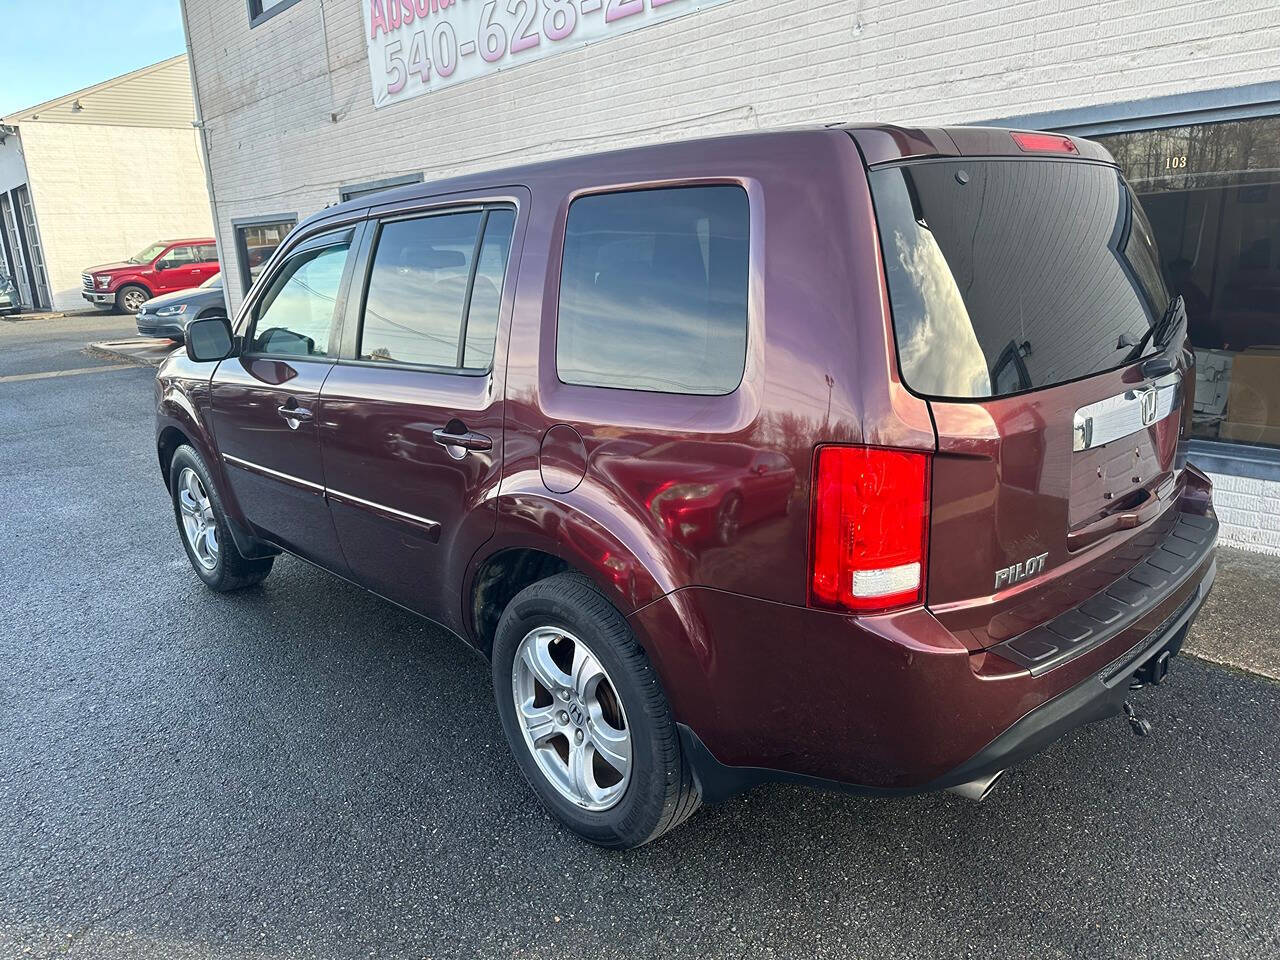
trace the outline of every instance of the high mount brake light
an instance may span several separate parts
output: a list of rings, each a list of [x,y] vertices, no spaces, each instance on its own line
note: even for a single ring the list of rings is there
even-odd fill
[[[882,612],[923,602],[927,557],[930,456],[920,452],[856,446],[824,445],[816,450],[812,506],[810,605],[861,613]]]
[[[1012,132],[1011,137],[1023,152],[1041,152],[1071,154],[1079,154],[1078,150],[1070,138],[1060,135],[1040,133]]]

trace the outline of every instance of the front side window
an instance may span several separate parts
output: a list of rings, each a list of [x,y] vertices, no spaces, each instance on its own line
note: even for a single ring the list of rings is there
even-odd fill
[[[486,369],[492,360],[503,278],[514,224],[514,211],[510,207],[443,214],[389,222],[381,227],[374,253],[363,315],[359,356],[366,360],[449,368]]]
[[[337,348],[333,340],[336,303],[349,248],[349,232],[331,244],[308,248],[293,255],[271,280],[271,284],[254,311],[256,317],[250,347],[252,353],[306,357],[330,357]]]
[[[185,245],[172,247],[165,255],[162,262],[169,267],[190,265],[196,261],[196,257],[195,248]]]
[[[556,341],[557,371],[563,383],[682,394],[721,395],[735,391],[744,374],[748,320],[749,210],[747,192],[736,186],[698,186],[582,196],[571,204],[566,225]]]

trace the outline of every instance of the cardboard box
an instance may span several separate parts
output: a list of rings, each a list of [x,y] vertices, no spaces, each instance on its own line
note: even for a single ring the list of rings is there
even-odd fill
[[[1280,446],[1280,426],[1274,426],[1234,423],[1230,421],[1225,421],[1219,424],[1218,433],[1219,439],[1258,444]]]
[[[1280,347],[1256,347],[1235,355],[1232,364],[1225,419],[1220,428],[1220,437],[1247,442],[1280,444]]]

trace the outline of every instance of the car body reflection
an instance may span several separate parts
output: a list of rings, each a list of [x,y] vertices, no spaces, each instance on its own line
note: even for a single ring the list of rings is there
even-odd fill
[[[743,529],[790,511],[797,475],[785,454],[731,442],[670,441],[639,452],[610,443],[597,452],[596,467],[617,489],[640,503],[671,539],[689,547],[726,546],[734,542]]]

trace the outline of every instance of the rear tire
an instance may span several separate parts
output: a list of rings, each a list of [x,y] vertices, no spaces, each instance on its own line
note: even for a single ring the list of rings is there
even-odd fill
[[[255,559],[245,558],[236,547],[219,494],[207,466],[196,449],[184,444],[175,449],[170,466],[169,486],[180,537],[193,570],[209,588],[217,592],[229,592],[261,583],[272,569],[274,557]]]
[[[504,609],[497,628],[492,659],[494,691],[503,727],[520,769],[545,807],[571,830],[592,843],[609,848],[630,849],[652,841],[688,819],[702,801],[656,673],[622,615],[583,575],[565,572],[535,583],[521,591]],[[573,790],[546,773],[527,735],[528,715],[538,709],[555,711],[561,703],[571,712],[578,702],[569,683],[561,690],[542,690],[517,704],[521,694],[516,652],[530,650],[525,641],[548,632],[560,634],[569,643],[565,674],[583,675],[578,649],[599,668],[598,696],[586,709],[587,744],[591,744],[600,720],[601,701],[618,720],[609,721],[610,736],[617,736],[621,724],[628,737],[626,781],[619,795],[596,804],[572,796]],[[570,752],[578,730],[573,719],[558,727],[554,737],[564,734],[565,754]],[[605,764],[590,768],[593,787]]]

